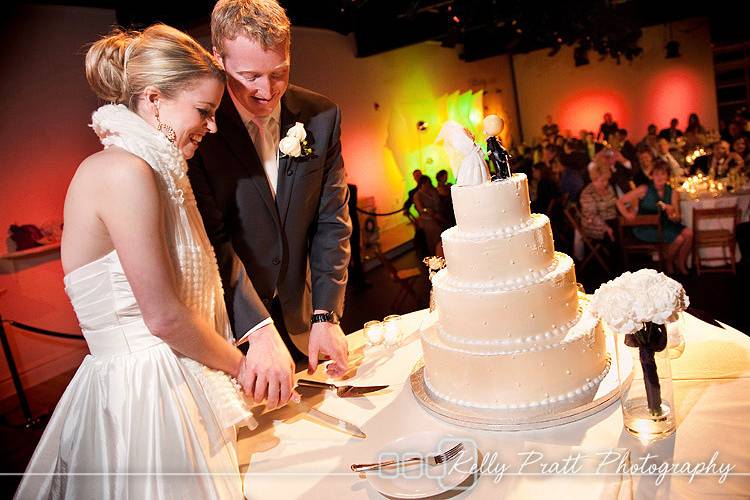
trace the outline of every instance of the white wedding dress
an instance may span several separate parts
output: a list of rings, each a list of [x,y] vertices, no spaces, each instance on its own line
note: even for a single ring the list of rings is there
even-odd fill
[[[16,498],[117,499],[234,499],[243,497],[236,452],[235,425],[256,425],[234,382],[226,375],[178,354],[148,330],[115,250],[65,275],[64,282],[91,354],[86,357],[57,405],[17,491]],[[190,188],[185,160],[173,144],[124,106],[107,105],[94,112],[92,125],[105,147],[118,146],[144,159],[156,172],[165,209],[166,235],[182,302],[209,322],[229,342],[231,338],[217,265]]]

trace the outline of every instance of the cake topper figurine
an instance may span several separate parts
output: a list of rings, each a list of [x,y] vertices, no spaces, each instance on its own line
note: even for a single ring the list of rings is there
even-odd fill
[[[474,141],[473,135],[462,125],[454,121],[447,121],[444,124],[435,142],[443,141],[450,156],[452,152],[457,154],[461,159],[460,165],[457,170],[456,177],[458,186],[478,185],[490,180],[490,174],[481,149]]]
[[[484,132],[487,137],[487,149],[490,163],[494,166],[493,181],[503,180],[511,177],[511,172],[509,163],[511,156],[506,149],[502,146],[501,142],[497,136],[501,133],[504,127],[504,122],[498,115],[489,115],[483,120]]]

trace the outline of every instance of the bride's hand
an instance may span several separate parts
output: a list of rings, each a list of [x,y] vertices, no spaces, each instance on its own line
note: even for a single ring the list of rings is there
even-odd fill
[[[256,404],[266,400],[266,409],[271,410],[287,404],[290,398],[295,394],[293,390],[295,364],[289,352],[274,325],[270,324],[261,328],[250,336],[248,351],[240,369],[238,380],[247,396],[252,396]]]

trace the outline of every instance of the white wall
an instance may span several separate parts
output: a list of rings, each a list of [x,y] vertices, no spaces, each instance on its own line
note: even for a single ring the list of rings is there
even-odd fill
[[[705,127],[716,128],[718,121],[709,27],[706,19],[691,19],[672,24],[672,35],[680,44],[682,57],[666,60],[664,46],[668,38],[664,25],[646,28],[640,41],[644,52],[631,62],[625,60],[618,66],[612,58],[600,62],[598,53],[590,51],[590,64],[578,67],[573,64],[573,48],[565,46],[555,57],[548,57],[549,48],[514,57],[524,140],[529,143],[532,137],[539,136],[547,114],[551,114],[562,130],[570,129],[575,136],[582,127],[597,131],[605,111],[611,111],[620,126],[628,129],[630,138],[639,140],[645,133],[649,123],[655,123],[659,129],[667,127],[672,116],[678,118],[680,128],[685,129],[689,113],[696,111]]]
[[[0,93],[3,97],[0,124],[0,230],[5,232],[11,223],[38,225],[53,221],[61,221],[64,198],[69,181],[81,160],[99,148],[96,136],[87,125],[98,102],[86,84],[83,64],[84,46],[108,31],[115,21],[114,12],[110,10],[55,6],[20,6],[0,36],[0,65],[3,77],[0,81]],[[7,291],[0,296],[0,314],[7,318],[58,331],[79,333],[76,319],[64,292],[58,251],[49,255],[17,261],[0,260],[0,288]],[[6,325],[22,378],[26,386],[38,383],[79,364],[86,351],[83,342],[58,340],[19,332]],[[4,358],[0,363],[0,398],[13,392]],[[0,244],[0,255],[6,252],[4,235]]]

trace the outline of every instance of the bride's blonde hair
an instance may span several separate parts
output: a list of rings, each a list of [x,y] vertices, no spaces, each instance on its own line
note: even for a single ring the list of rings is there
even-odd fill
[[[154,86],[168,98],[174,97],[177,91],[188,88],[195,79],[209,77],[225,82],[225,73],[215,58],[190,36],[172,27],[162,24],[155,24],[141,32],[116,30],[92,44],[86,55],[85,62],[86,79],[97,96],[104,101],[124,104],[134,110],[136,98],[149,86]]]

